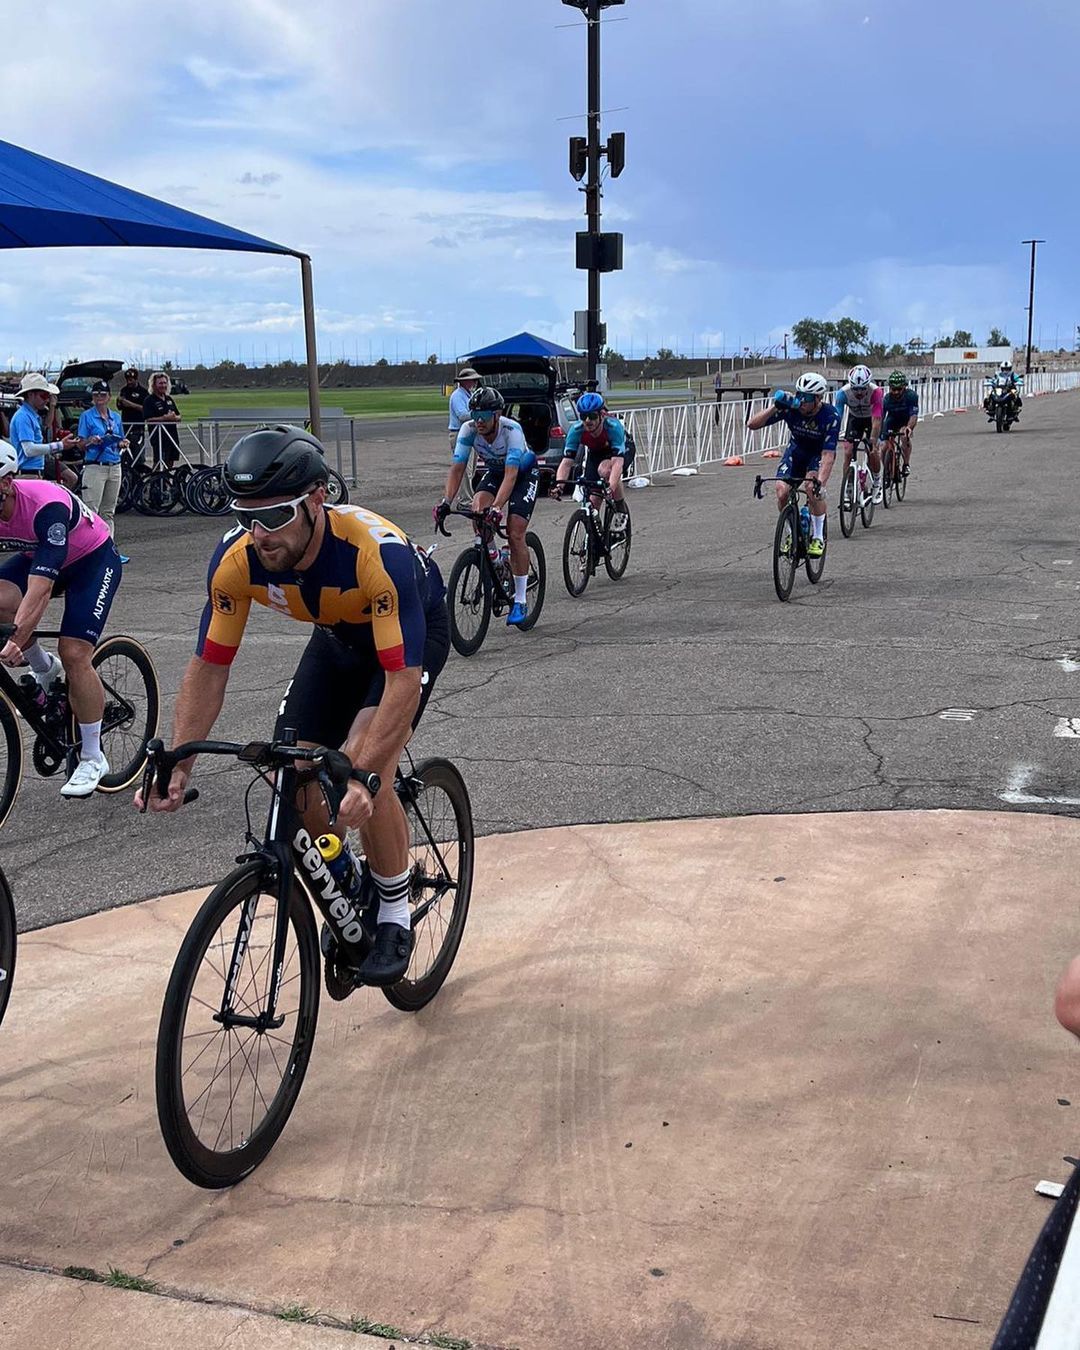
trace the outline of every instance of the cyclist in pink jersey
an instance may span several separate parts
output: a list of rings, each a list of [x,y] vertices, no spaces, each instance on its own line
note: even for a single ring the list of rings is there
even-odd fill
[[[0,662],[10,667],[28,663],[35,678],[46,692],[63,671],[67,678],[70,704],[81,729],[80,761],[60,794],[68,798],[92,795],[109,766],[99,744],[105,692],[90,659],[105,624],[121,575],[121,562],[106,523],[65,488],[43,480],[16,479],[17,453],[8,442],[0,440],[0,557],[7,555],[0,563],[0,622],[14,622],[17,631],[0,649]],[[64,596],[58,662],[32,638],[53,595]]]

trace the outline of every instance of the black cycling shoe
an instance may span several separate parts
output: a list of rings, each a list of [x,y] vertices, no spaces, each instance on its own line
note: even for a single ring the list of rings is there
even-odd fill
[[[394,923],[378,923],[373,947],[358,969],[357,974],[364,984],[381,987],[395,984],[403,978],[408,968],[413,946],[413,934],[411,929]]]

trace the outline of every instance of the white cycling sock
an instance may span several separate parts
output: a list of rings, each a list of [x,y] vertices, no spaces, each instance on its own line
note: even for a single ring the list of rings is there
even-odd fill
[[[411,924],[408,896],[410,874],[408,870],[397,876],[388,878],[371,871],[371,876],[380,898],[377,924],[394,923],[404,928],[410,928]]]
[[[80,759],[85,760],[99,760],[101,756],[100,738],[102,722],[100,720],[90,724],[79,724],[81,742]]]
[[[53,659],[50,653],[46,651],[36,641],[24,649],[24,654],[33,673],[40,675],[48,674],[52,669]]]
[[[811,515],[812,537],[819,540],[823,539],[825,516]]]
[[[525,605],[527,596],[527,588],[528,576],[520,576],[514,575],[515,603]]]

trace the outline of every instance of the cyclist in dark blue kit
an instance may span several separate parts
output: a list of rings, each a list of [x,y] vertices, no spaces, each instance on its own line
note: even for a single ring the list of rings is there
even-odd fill
[[[818,372],[805,372],[797,381],[795,395],[778,390],[773,396],[772,405],[748,420],[746,425],[749,430],[756,430],[778,421],[783,421],[790,431],[791,439],[778,468],[778,476],[818,480],[820,493],[809,497],[812,535],[806,549],[809,557],[820,558],[824,552],[824,529],[827,506],[825,488],[835,460],[841,419],[835,408],[825,402],[829,385]],[[778,510],[784,510],[791,489],[787,483],[778,482],[776,486]]]
[[[882,402],[881,440],[883,444],[895,438],[900,446],[903,463],[902,472],[904,477],[908,477],[911,454],[911,437],[919,418],[919,402],[917,394],[909,388],[907,376],[901,371],[895,369],[889,378],[887,391]]]

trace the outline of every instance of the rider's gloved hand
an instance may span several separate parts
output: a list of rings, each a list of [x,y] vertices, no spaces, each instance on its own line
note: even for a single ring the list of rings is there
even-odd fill
[[[432,512],[434,522],[437,527],[441,526],[450,512],[451,508],[450,502],[444,497],[437,503]]]
[[[496,528],[501,525],[503,518],[503,514],[502,510],[493,506],[489,506],[484,514],[486,523],[494,528]]]
[[[563,498],[565,487],[564,483],[557,480],[551,484],[550,493],[551,498],[556,501],[561,501]]]

